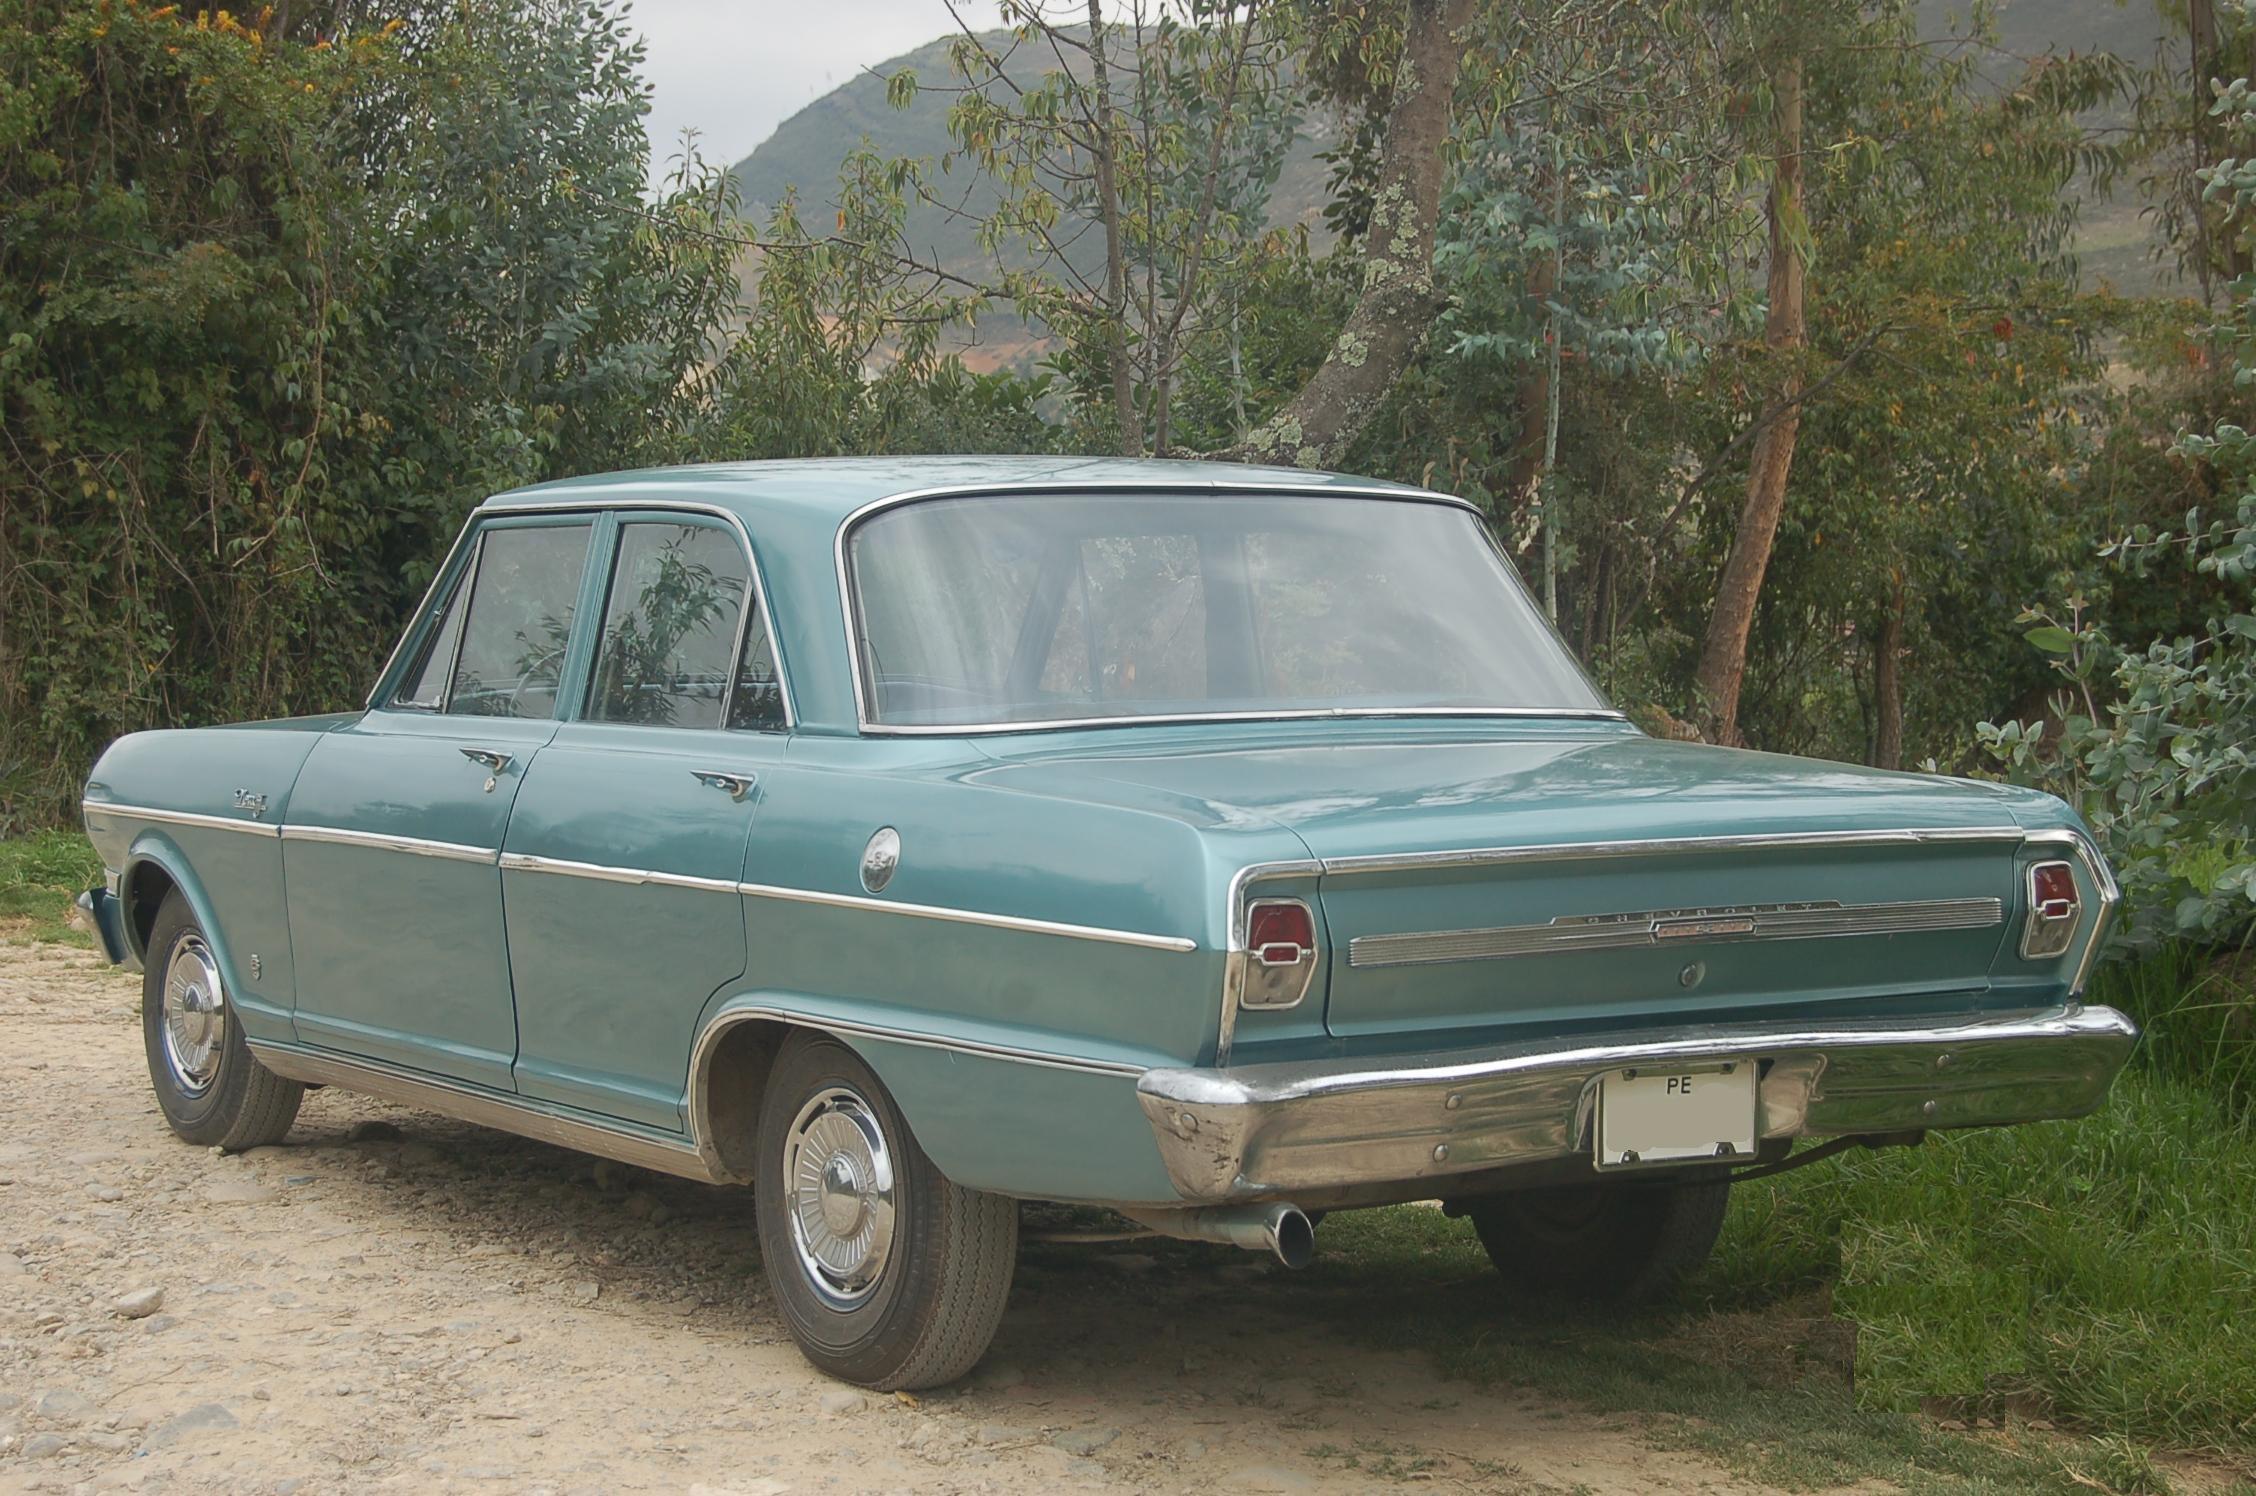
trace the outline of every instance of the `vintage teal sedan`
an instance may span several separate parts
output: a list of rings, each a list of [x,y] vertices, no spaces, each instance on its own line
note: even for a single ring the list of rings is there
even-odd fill
[[[194,1143],[239,1149],[282,1139],[308,1086],[336,1086],[755,1194],[760,1247],[782,1317],[817,1366],[878,1389],[943,1384],[978,1361],[1005,1311],[1023,1199],[1107,1205],[1157,1234],[1236,1243],[1304,1263],[1323,1212],[1438,1197],[1530,1293],[1652,1294],[1711,1250],[1733,1175],[1843,1145],[1915,1143],[1928,1131],[2080,1115],[2098,1105],[2137,1036],[2122,1014],[2080,1002],[2117,889],[2075,814],[2052,797],[1993,785],[1652,739],[1608,705],[1546,625],[1469,504],[1430,491],[1307,472],[1155,462],[943,458],[720,465],[576,479],[497,496],[474,513],[360,712],[122,738],[93,767],[83,814],[110,873],[85,901],[113,959],[142,965],[148,1070],[172,1130]]]

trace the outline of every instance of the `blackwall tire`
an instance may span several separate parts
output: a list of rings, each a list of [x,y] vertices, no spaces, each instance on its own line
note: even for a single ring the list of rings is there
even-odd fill
[[[152,926],[145,957],[143,1008],[145,1052],[155,1094],[168,1126],[187,1142],[236,1151],[280,1142],[294,1122],[305,1090],[301,1084],[278,1077],[261,1065],[247,1046],[211,944],[184,897],[176,889],[166,895]]]
[[[1015,1270],[1019,1216],[1016,1201],[956,1186],[926,1158],[884,1086],[851,1048],[827,1036],[802,1033],[784,1042],[764,1087],[754,1185],[761,1254],[780,1311],[796,1342],[813,1365],[843,1380],[881,1391],[930,1388],[956,1380],[978,1364],[999,1326]]]
[[[1509,1192],[1462,1202],[1462,1212],[1471,1220],[1493,1264],[1509,1283],[1537,1295],[1626,1304],[1645,1302],[1665,1296],[1712,1252],[1728,1209],[1729,1180],[1703,1179],[1682,1181],[1623,1180]]]

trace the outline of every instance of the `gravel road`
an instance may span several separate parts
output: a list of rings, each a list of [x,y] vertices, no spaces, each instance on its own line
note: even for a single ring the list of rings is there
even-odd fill
[[[684,1493],[1345,1491],[1384,1486],[1515,1492],[1739,1492],[1754,1489],[1691,1455],[1650,1450],[1634,1426],[1518,1393],[1444,1381],[1423,1358],[1376,1353],[1318,1322],[1287,1273],[1218,1252],[1187,1265],[1122,1246],[1029,1245],[1010,1312],[987,1363],[964,1384],[918,1398],[870,1396],[821,1378],[801,1361],[765,1298],[747,1198],[330,1091],[311,1095],[286,1145],[228,1158],[178,1142],[163,1126],[147,1088],[137,1023],[138,981],[64,946],[0,944],[0,1030],[9,1042],[7,1128],[0,1135],[0,1489],[277,1492],[493,1490]]]

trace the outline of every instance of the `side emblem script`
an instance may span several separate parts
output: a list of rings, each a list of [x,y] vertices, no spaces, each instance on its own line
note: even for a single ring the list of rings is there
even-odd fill
[[[878,829],[869,840],[861,857],[860,874],[862,885],[871,894],[879,893],[887,886],[898,866],[901,848],[900,837],[895,829],[889,826]]]

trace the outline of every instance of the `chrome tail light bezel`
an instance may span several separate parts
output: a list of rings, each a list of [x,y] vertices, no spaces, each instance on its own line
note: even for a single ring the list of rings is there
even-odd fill
[[[1239,1005],[1246,1010],[1281,1011],[1297,1007],[1310,991],[1321,954],[1321,934],[1314,908],[1308,900],[1290,897],[1272,897],[1250,900],[1245,907],[1246,950],[1232,954],[1241,963]],[[1296,911],[1306,923],[1307,942],[1270,941],[1256,946],[1252,940],[1263,910],[1286,908]]]
[[[2084,916],[2084,899],[2073,861],[2048,859],[2030,863],[2024,870],[2025,919],[2019,946],[2020,958],[2031,961],[2049,961],[2064,957],[2073,947]],[[2070,895],[2047,894],[2043,886],[2049,874],[2065,877]]]

